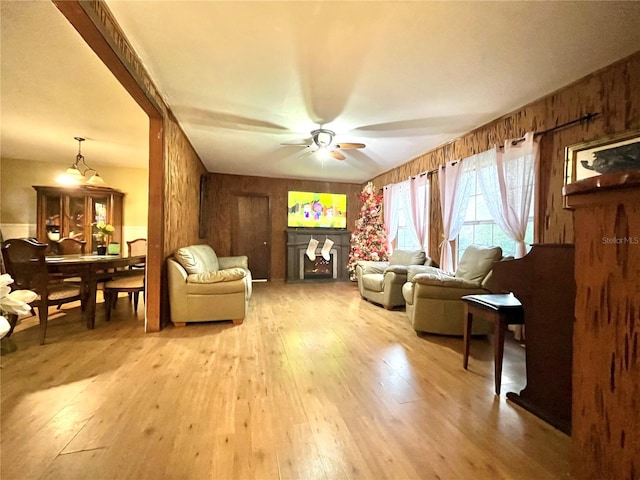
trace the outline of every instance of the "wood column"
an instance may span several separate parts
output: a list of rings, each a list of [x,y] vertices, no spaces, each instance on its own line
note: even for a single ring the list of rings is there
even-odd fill
[[[640,294],[640,170],[632,173],[603,175],[566,186],[568,206],[574,208],[575,234],[575,271],[577,286],[574,333],[572,435],[573,439],[573,474],[577,480],[632,479],[640,475]]]

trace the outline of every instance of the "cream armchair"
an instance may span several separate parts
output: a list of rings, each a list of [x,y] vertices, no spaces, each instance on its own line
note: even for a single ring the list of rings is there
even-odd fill
[[[247,256],[218,257],[209,245],[195,245],[181,248],[168,261],[168,277],[171,320],[177,326],[183,326],[188,322],[200,322],[216,320],[233,320],[233,324],[241,324],[245,318],[252,290],[251,283],[251,274],[248,268],[248,260]]]
[[[391,256],[388,262],[358,261],[356,265],[356,276],[361,297],[390,309],[397,306],[403,306],[405,302],[402,293],[402,288],[407,279],[407,269],[409,265],[431,265],[435,263],[421,251],[413,251],[395,250]]]
[[[502,251],[500,247],[486,247],[471,245],[465,251],[454,274],[446,272],[438,268],[414,266],[408,268],[407,280],[402,289],[403,296],[406,302],[406,311],[413,328],[417,331],[447,335],[463,335],[464,321],[464,303],[460,300],[463,295],[491,293],[487,287],[493,263],[502,259]],[[472,335],[492,333],[493,329],[492,325],[482,319],[474,320]]]

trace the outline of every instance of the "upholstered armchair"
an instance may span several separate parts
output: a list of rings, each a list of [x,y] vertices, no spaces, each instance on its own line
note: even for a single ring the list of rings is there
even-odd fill
[[[502,260],[502,251],[500,247],[486,247],[471,245],[465,251],[455,273],[448,273],[438,268],[414,266],[408,267],[407,281],[401,289],[406,305],[406,312],[413,327],[417,331],[447,335],[463,335],[464,321],[464,305],[460,298],[465,295],[491,293],[487,287],[493,263]],[[474,321],[472,334],[476,335],[487,334],[493,331],[492,325],[481,319]]]
[[[188,322],[200,322],[216,320],[233,320],[233,324],[241,324],[246,314],[252,289],[251,282],[251,274],[248,268],[248,260],[247,256],[219,257],[209,245],[194,245],[178,249],[172,258],[168,258],[168,274],[171,320],[177,326],[183,326]]]
[[[361,297],[390,309],[397,306],[403,306],[405,302],[402,293],[402,288],[407,279],[407,270],[409,265],[434,265],[433,261],[425,255],[425,251],[413,251],[395,250],[391,256],[388,262],[364,261],[358,261],[356,265],[356,276]]]

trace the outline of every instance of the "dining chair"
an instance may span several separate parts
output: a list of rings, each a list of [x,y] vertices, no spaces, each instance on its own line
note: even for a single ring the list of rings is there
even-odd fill
[[[77,239],[69,237],[64,237],[54,243],[55,249],[58,255],[81,254],[85,254],[86,246],[86,241],[77,240]]]
[[[127,240],[128,256],[147,255],[147,238],[138,238],[134,240],[128,241]],[[144,269],[146,264],[137,264],[130,267],[132,269]]]
[[[121,292],[127,292],[131,298],[133,296],[134,312],[137,312],[139,300],[139,294],[144,292],[145,278],[144,264],[132,265],[128,271],[120,272],[111,280],[106,282],[103,287],[106,309],[106,320],[110,322],[111,312],[117,303],[118,294]],[[131,241],[127,241],[128,256],[146,255],[146,239],[139,238]]]
[[[86,241],[79,240],[75,238],[68,237],[64,237],[55,242],[53,250],[59,255],[85,254],[86,250]],[[84,289],[84,283],[80,277],[72,277],[63,279],[65,282],[79,288],[84,297],[85,293]],[[58,309],[59,311],[63,305],[58,305]]]
[[[23,289],[35,291],[39,296],[29,305],[38,309],[42,345],[45,341],[48,320],[48,307],[60,305],[83,299],[79,287],[64,282],[52,281],[45,260],[45,256],[48,246],[31,239],[9,239],[2,243],[2,255],[6,269],[15,282],[11,285],[13,289]]]

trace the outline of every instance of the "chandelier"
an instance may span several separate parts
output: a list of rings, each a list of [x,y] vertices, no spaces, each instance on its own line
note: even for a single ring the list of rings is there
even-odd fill
[[[88,165],[84,157],[81,153],[81,144],[86,139],[79,137],[73,137],[78,143],[78,151],[74,163],[62,174],[56,179],[58,183],[69,184],[78,184],[83,183],[90,172],[94,173],[86,181],[86,184],[96,186],[105,184],[103,179],[96,170]]]

